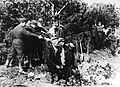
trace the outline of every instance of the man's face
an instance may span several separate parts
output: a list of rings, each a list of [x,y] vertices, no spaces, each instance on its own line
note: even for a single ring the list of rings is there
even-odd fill
[[[63,46],[64,45],[64,41],[60,41],[62,42],[59,42],[59,45]]]
[[[21,22],[21,26],[25,26],[26,22]]]
[[[42,23],[38,21],[37,25],[40,26],[42,25]]]
[[[34,29],[36,26],[35,24],[31,24],[31,25]]]

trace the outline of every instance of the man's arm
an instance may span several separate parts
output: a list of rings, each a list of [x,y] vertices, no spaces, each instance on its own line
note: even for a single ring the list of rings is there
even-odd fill
[[[40,36],[27,30],[26,26],[22,31],[22,34],[25,35],[30,36],[37,37]]]
[[[48,32],[48,30],[42,26],[38,28],[42,28],[40,29],[46,33]]]

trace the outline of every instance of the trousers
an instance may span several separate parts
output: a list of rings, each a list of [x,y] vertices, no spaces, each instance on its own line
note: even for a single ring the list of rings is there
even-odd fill
[[[7,57],[7,60],[9,60],[8,64],[9,66],[10,61],[16,57],[18,58],[19,62],[19,67],[22,68],[23,59],[24,55],[23,50],[23,46],[17,44],[13,44],[10,49],[10,51]]]

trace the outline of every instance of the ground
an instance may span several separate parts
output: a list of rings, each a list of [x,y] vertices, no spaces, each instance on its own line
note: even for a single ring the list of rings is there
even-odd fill
[[[26,80],[26,76],[24,75],[18,74],[20,75],[16,74],[18,68],[16,67],[9,68],[5,68],[4,64],[3,66],[2,64],[0,67],[0,87],[13,87],[13,85],[20,85],[15,87],[59,87],[54,84],[52,84],[43,77],[41,77],[38,79],[34,79],[30,80],[32,79],[30,78]],[[119,81],[120,79],[120,60],[119,56],[113,56],[115,57],[111,56],[111,57],[107,55],[103,55],[99,52],[98,54],[97,52],[97,56],[95,53],[94,59],[98,61],[99,61],[99,63],[103,66],[104,64],[108,64],[112,66],[112,71],[113,71],[111,75],[110,73],[110,78],[106,79],[102,79],[103,82],[107,84],[99,85],[94,85],[90,86],[88,87],[116,87],[120,87]],[[83,86],[83,87],[87,87],[89,86],[86,85],[87,86]],[[88,64],[91,65],[92,65],[92,63]],[[85,66],[88,67],[88,66],[89,65]],[[85,62],[84,65],[86,64]],[[19,86],[22,85],[24,86]],[[93,56],[92,54],[91,56]],[[96,70],[95,72],[97,72]],[[75,85],[74,87],[76,87]],[[99,55],[100,54],[102,55]],[[98,71],[98,68],[97,69]]]

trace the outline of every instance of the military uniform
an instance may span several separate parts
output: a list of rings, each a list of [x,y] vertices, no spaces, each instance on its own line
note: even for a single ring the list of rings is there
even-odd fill
[[[23,26],[20,24],[17,26],[12,30],[11,30],[10,34],[11,32],[12,40],[12,44],[11,49],[9,53],[7,58],[8,58],[5,65],[9,66],[9,64],[12,58],[13,59],[16,55],[19,59],[19,68],[21,72],[22,70],[22,66],[24,53],[23,50],[24,44],[23,39],[23,35],[32,36],[37,37],[39,36],[26,30],[25,26]]]

